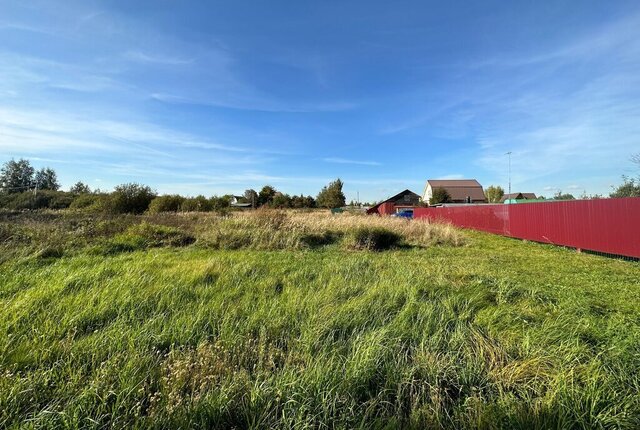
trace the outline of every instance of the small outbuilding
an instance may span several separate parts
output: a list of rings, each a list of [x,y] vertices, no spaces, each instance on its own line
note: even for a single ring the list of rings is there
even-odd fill
[[[433,190],[437,188],[444,188],[449,195],[451,200],[450,203],[488,203],[482,186],[476,179],[457,179],[455,180],[429,180],[427,181],[423,195],[423,201],[428,203],[433,195]]]
[[[411,211],[421,203],[421,197],[417,194],[407,189],[393,196],[388,199],[373,206],[367,210],[367,214],[392,215],[401,212]]]
[[[508,203],[510,203],[516,200],[533,200],[537,199],[537,197],[535,193],[525,193],[519,192],[517,193],[506,194],[501,198],[500,203],[510,202]]]

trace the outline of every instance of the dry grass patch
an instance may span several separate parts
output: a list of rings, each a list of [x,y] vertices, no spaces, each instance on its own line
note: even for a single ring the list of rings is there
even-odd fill
[[[260,210],[253,212],[238,213],[208,224],[200,231],[201,243],[218,249],[238,249],[242,248],[263,249],[297,249],[310,248],[342,242],[347,248],[364,249],[378,249],[376,240],[369,240],[374,236],[384,238],[395,238],[391,241],[381,240],[388,245],[379,249],[386,249],[398,245],[422,247],[437,245],[461,246],[465,243],[464,235],[457,229],[450,225],[432,223],[426,220],[411,220],[346,213],[338,214],[317,211],[303,212],[268,210]],[[363,234],[367,232],[380,233],[380,234]]]

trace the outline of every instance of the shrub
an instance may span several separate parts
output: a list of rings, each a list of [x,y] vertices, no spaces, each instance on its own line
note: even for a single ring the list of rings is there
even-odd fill
[[[85,210],[89,211],[94,210],[98,210],[102,209],[105,205],[104,203],[108,196],[100,194],[80,194],[72,201],[69,207],[70,209]]]
[[[397,245],[400,241],[401,237],[396,233],[381,227],[358,227],[351,234],[348,243],[349,247],[354,249],[379,251],[389,249]]]
[[[74,201],[74,197],[70,193],[60,192],[56,192],[51,198],[48,205],[49,209],[64,209],[69,208],[73,201]]]
[[[106,202],[104,209],[110,213],[125,213],[140,214],[144,212],[148,209],[151,202],[157,195],[150,187],[134,183],[130,183],[117,186]]]
[[[211,201],[201,195],[194,198],[190,198],[186,199],[182,202],[180,210],[184,212],[210,212],[213,208]]]
[[[0,207],[15,210],[33,210],[50,208],[53,209],[63,209],[69,207],[73,199],[69,193],[47,190],[42,190],[35,193],[30,191],[5,195],[0,200]]]
[[[434,205],[443,203],[447,203],[451,202],[451,196],[445,188],[437,187],[433,189],[432,197],[429,200],[429,205]]]
[[[151,213],[174,212],[178,212],[181,208],[181,206],[185,200],[185,198],[181,196],[177,195],[165,195],[154,198],[150,203],[148,211]]]
[[[332,244],[337,242],[342,236],[342,234],[338,232],[325,231],[321,233],[312,233],[302,234],[300,238],[300,242],[304,245],[309,248],[316,248]]]

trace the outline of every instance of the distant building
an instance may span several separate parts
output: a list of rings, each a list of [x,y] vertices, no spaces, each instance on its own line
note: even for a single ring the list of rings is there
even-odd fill
[[[533,200],[537,199],[537,196],[533,193],[523,193],[520,192],[516,193],[506,194],[501,198],[500,203],[505,203],[506,201],[519,200]]]
[[[251,202],[247,202],[244,196],[232,196],[230,201],[230,205],[231,207],[242,208],[249,208],[253,207]]]
[[[411,211],[422,202],[419,195],[407,189],[393,196],[388,199],[373,206],[367,210],[367,214],[390,215],[400,212],[407,211]]]
[[[448,193],[451,199],[451,203],[488,203],[482,186],[476,179],[461,179],[459,180],[428,180],[425,187],[423,195],[423,201],[427,204],[433,195],[433,190],[436,188],[444,188]]]

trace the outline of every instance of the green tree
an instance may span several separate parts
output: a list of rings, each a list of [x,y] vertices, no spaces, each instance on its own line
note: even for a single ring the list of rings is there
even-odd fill
[[[499,203],[504,195],[505,194],[504,189],[500,186],[496,186],[490,185],[485,191],[485,195],[487,199],[488,203]]]
[[[181,205],[181,211],[186,212],[209,212],[213,210],[213,205],[211,200],[202,195],[198,195],[197,197],[185,199]]]
[[[251,189],[246,189],[243,195],[247,203],[251,203],[253,208],[257,207],[259,199],[258,194],[255,190]]]
[[[275,188],[269,185],[265,185],[261,190],[258,195],[258,206],[260,206],[269,205],[272,201],[276,193],[277,192]]]
[[[623,176],[623,184],[615,188],[611,194],[610,192],[610,197],[614,198],[631,197],[640,197],[640,179],[636,181],[636,179],[625,176]]]
[[[451,196],[445,188],[437,187],[433,189],[432,197],[429,200],[429,205],[434,205],[451,202]]]
[[[210,198],[211,210],[219,211],[223,211],[228,208],[230,207],[232,196],[230,195],[223,195],[225,196],[217,197],[219,196],[214,196]]]
[[[127,183],[115,187],[114,191],[105,202],[105,211],[113,213],[124,213],[141,214],[147,210],[152,200],[156,197],[156,193],[149,187],[144,185],[133,183]]]
[[[89,186],[80,181],[77,181],[69,190],[69,192],[73,194],[87,194],[91,193],[91,190]]]
[[[287,194],[277,192],[274,196],[271,203],[271,206],[275,208],[291,208],[292,206],[292,198]]]
[[[554,200],[575,200],[575,198],[572,194],[568,193],[562,193],[561,189],[560,191],[559,189],[553,197]]]
[[[49,190],[56,191],[61,187],[58,181],[56,172],[52,168],[46,167],[48,168],[43,168],[36,172],[35,177],[35,184],[39,190]]]
[[[32,188],[34,180],[34,175],[35,171],[28,160],[24,159],[20,159],[16,161],[13,159],[5,163],[0,171],[0,186],[6,193],[18,193]]]
[[[622,176],[623,184],[613,189],[615,190],[609,196],[615,198],[626,197],[640,197],[640,176],[638,179],[632,178],[624,175]],[[631,156],[631,161],[636,164],[640,167],[640,152]]]
[[[345,196],[342,190],[343,188],[343,183],[339,178],[334,181],[330,183],[326,186],[322,188],[316,199],[316,202],[319,207],[331,208],[335,208],[345,206]]]
[[[162,195],[164,196],[159,196],[152,200],[149,206],[148,211],[151,213],[176,212],[180,210],[181,206],[185,199],[185,198],[179,195]]]
[[[315,199],[311,196],[306,196],[304,199],[303,207],[306,208],[313,208],[317,207],[317,203]]]

